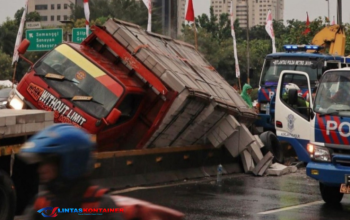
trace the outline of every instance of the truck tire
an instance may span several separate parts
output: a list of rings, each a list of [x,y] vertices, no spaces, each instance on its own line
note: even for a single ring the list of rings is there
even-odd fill
[[[8,174],[2,171],[0,171],[0,219],[3,220],[13,220],[15,216],[16,204],[16,194],[14,186],[12,181]]]
[[[263,154],[264,155],[268,153],[270,151],[273,155],[274,157],[273,162],[276,162],[282,164],[284,163],[284,159],[283,150],[276,135],[273,132],[269,131],[268,131],[261,133],[259,137],[264,145],[264,146],[261,150]]]
[[[328,204],[336,204],[340,203],[342,199],[344,194],[342,193],[340,193],[340,187],[328,186],[320,182],[319,184],[320,188],[321,195],[323,200]]]

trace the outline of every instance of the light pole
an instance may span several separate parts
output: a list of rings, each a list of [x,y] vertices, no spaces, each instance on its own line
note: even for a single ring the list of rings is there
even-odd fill
[[[328,4],[328,18],[330,22],[330,7],[329,0],[326,0]]]
[[[249,4],[249,0],[246,1],[247,5],[247,28],[246,32],[247,36],[247,83],[250,84],[250,78],[249,74],[250,66],[250,54],[249,49],[250,51],[249,44]]]

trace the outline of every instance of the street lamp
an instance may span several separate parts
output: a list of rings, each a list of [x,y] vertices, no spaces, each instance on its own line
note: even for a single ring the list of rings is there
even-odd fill
[[[66,25],[66,34],[67,42],[71,41],[70,40],[69,37],[68,28],[68,24],[73,24],[74,22],[70,20],[64,20],[59,22],[61,22],[61,23]]]

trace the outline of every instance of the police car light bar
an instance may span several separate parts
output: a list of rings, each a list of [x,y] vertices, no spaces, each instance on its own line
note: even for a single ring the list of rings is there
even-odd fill
[[[313,50],[318,51],[322,49],[323,49],[323,47],[315,45],[285,45],[283,46],[285,50],[289,52],[292,51],[296,52],[297,51],[302,51]]]

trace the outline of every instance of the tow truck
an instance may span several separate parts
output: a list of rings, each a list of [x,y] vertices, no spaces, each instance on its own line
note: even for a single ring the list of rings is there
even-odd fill
[[[137,25],[110,18],[104,25],[91,27],[92,33],[80,44],[65,42],[59,45],[42,57],[34,64],[24,56],[29,44],[34,43],[24,39],[18,49],[19,55],[31,65],[28,71],[10,95],[8,103],[12,109],[35,109],[53,112],[54,123],[69,123],[85,129],[94,136],[98,145],[96,155],[96,171],[93,175],[94,182],[114,189],[215,175],[217,166],[221,163],[225,173],[240,172],[239,155],[245,148],[257,141],[257,137],[253,136],[248,129],[258,117],[255,111],[249,108],[240,96],[219,74],[192,45],[144,30]],[[34,183],[35,175],[14,182],[17,192],[17,199],[21,208],[37,191],[37,184],[31,184],[29,189],[27,182]],[[11,164],[18,174],[30,172],[17,168],[19,161],[7,157],[6,164]],[[31,192],[24,195],[22,191]]]
[[[300,106],[298,99],[298,91],[290,88],[286,97],[284,89],[286,84],[291,83],[305,85],[305,89],[310,93],[312,88],[312,81],[310,74],[301,71],[283,70],[277,85],[275,104],[276,109],[274,121],[278,138],[291,144],[300,160],[307,163],[306,170],[307,175],[319,181],[320,191],[323,199],[326,203],[335,204],[341,202],[344,194],[350,193],[350,150],[349,146],[350,140],[350,68],[327,70],[320,79],[315,99],[310,98],[309,103],[309,107]]]
[[[320,51],[324,50],[324,47],[316,45],[284,45],[285,52],[269,54],[265,59],[259,83],[258,100],[257,107],[259,111],[259,118],[255,123],[256,127],[262,131],[270,131],[275,132],[274,117],[275,113],[273,96],[274,97],[278,81],[283,70],[293,70],[306,72],[309,74],[312,91],[316,86],[320,78],[324,72],[330,69],[334,69],[346,67],[350,65],[350,59],[346,57],[320,53]],[[308,98],[310,94],[304,85],[300,85],[300,91],[298,91],[304,98]],[[270,108],[270,111],[267,115],[266,108],[269,104]],[[309,53],[310,50],[314,51],[313,53]]]
[[[275,110],[274,108],[275,104],[274,97],[278,80],[282,71],[285,70],[293,70],[306,72],[309,74],[312,90],[314,90],[318,83],[318,81],[324,72],[330,69],[334,69],[348,67],[350,63],[349,58],[344,56],[346,39],[344,26],[342,26],[342,0],[337,0],[337,4],[338,24],[328,25],[318,32],[313,38],[310,45],[284,45],[285,52],[273,53],[266,56],[260,77],[259,86],[257,107],[259,111],[259,118],[256,122],[255,125],[260,132],[265,131],[277,132],[274,124]],[[300,89],[299,93],[305,98],[310,95],[304,85],[299,85]],[[270,108],[270,112],[266,112],[266,107]]]

